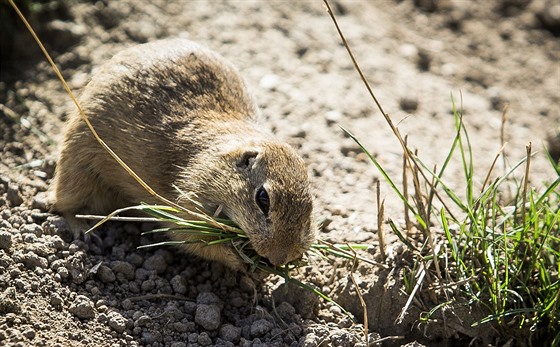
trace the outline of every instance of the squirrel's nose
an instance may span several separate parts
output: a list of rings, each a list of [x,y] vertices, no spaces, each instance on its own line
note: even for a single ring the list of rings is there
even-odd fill
[[[267,255],[267,258],[270,262],[272,264],[275,266],[281,266],[288,262],[287,261],[288,256],[287,254],[282,252],[283,253],[274,253]]]

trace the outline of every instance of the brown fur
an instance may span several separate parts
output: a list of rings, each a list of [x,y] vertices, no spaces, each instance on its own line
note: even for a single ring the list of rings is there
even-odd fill
[[[308,176],[303,161],[291,147],[276,140],[256,124],[257,109],[235,69],[219,55],[194,43],[179,39],[170,39],[136,46],[118,54],[101,68],[86,87],[79,100],[86,114],[102,139],[149,185],[161,195],[192,209],[191,203],[179,191],[190,194],[194,193],[209,210],[222,205],[224,214],[237,223],[248,235],[256,251],[278,266],[300,257],[314,239],[315,229]],[[95,140],[77,113],[70,117],[53,187],[55,197],[54,210],[62,212],[76,230],[75,213],[109,213],[115,209],[144,202],[160,203],[151,196],[110,157]],[[241,268],[241,261],[229,246],[185,245],[189,251],[208,259],[219,260],[234,268]],[[270,210],[267,218],[254,201],[256,192],[263,184],[270,197]]]

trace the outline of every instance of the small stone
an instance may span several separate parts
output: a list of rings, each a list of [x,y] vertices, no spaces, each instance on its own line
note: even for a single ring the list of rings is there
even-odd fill
[[[130,281],[130,280],[134,280],[135,276],[135,269],[134,265],[124,261],[117,260],[112,262],[111,263],[111,268],[114,272],[123,274],[126,279]]]
[[[192,331],[190,326],[191,325],[180,322],[175,322],[173,325],[174,330],[180,333],[183,333]]]
[[[147,292],[149,292],[153,290],[156,286],[156,284],[154,280],[149,279],[145,281],[141,284],[142,291]]]
[[[230,324],[225,324],[221,326],[219,331],[219,335],[223,340],[231,342],[236,343],[239,341],[241,334],[241,328],[234,326]]]
[[[0,249],[4,250],[8,252],[9,252],[12,246],[12,234],[5,230],[1,229],[0,230]]]
[[[36,254],[32,252],[29,252],[22,256],[22,261],[27,268],[32,269],[36,268],[37,267],[43,268],[43,269],[48,267],[48,260],[42,257],[40,257]]]
[[[198,339],[198,334],[196,333],[190,333],[187,338],[189,343],[197,343]]]
[[[282,302],[282,303],[276,307],[276,311],[280,317],[281,318],[286,321],[286,320],[291,321],[293,316],[297,313],[295,309],[292,305],[287,302]]]
[[[33,234],[23,234],[23,241],[26,243],[35,243],[37,240],[37,236],[36,236]]]
[[[146,259],[143,264],[143,268],[150,271],[154,271],[158,274],[160,274],[164,273],[167,268],[167,264],[163,256],[156,254]]]
[[[0,315],[11,313],[20,313],[21,309],[20,305],[21,301],[17,298],[16,293],[16,289],[13,287],[9,287],[2,293],[0,293]]]
[[[143,263],[144,260],[143,257],[136,253],[132,253],[126,256],[126,261],[132,265],[136,267],[140,267]]]
[[[115,274],[113,272],[110,268],[105,265],[101,264],[97,270],[97,276],[102,282],[107,283],[114,282],[116,278]]]
[[[408,112],[412,112],[417,110],[419,105],[419,102],[417,98],[409,97],[404,97],[399,100],[399,105],[402,110]]]
[[[59,251],[65,248],[65,244],[63,240],[57,235],[53,235],[50,240],[48,244],[48,246],[53,248],[57,251]]]
[[[49,208],[49,201],[48,196],[45,192],[41,192],[34,196],[32,202],[31,207],[34,209],[38,209],[42,211],[47,211]]]
[[[266,90],[273,90],[277,88],[279,84],[280,80],[278,76],[274,74],[267,74],[262,77],[259,83],[260,87]]]
[[[24,234],[33,234],[38,237],[41,237],[43,234],[43,228],[39,225],[35,223],[30,223],[32,224],[28,224],[24,225],[21,229],[21,233]]]
[[[142,315],[134,322],[134,326],[137,327],[142,327],[146,325],[150,322],[151,322],[151,317],[150,317],[146,315]]]
[[[23,198],[22,198],[19,190],[19,186],[16,184],[9,184],[8,187],[7,194],[7,198],[11,205],[14,206],[18,206],[22,204],[23,202]]]
[[[93,302],[87,297],[83,295],[78,295],[75,300],[71,305],[69,309],[70,312],[79,318],[86,319],[93,318],[95,314],[95,310]]]
[[[251,328],[250,333],[252,337],[261,337],[265,335],[273,328],[273,324],[267,320],[263,319],[262,319],[255,321],[251,326]]]
[[[59,294],[57,293],[52,293],[50,297],[50,304],[58,310],[60,310],[62,307],[63,301]]]
[[[174,292],[178,294],[186,294],[187,290],[186,282],[183,277],[184,276],[178,275],[177,275],[172,278],[170,282]]]
[[[407,58],[413,58],[417,56],[419,50],[418,49],[415,45],[407,43],[404,44],[403,44],[399,47],[399,51],[401,55]]]
[[[220,309],[217,305],[198,304],[195,315],[195,322],[200,325],[207,330],[216,330],[220,326],[221,320],[221,314]]]
[[[114,330],[119,333],[123,333],[126,328],[126,325],[127,319],[125,318],[119,313],[115,311],[113,311],[108,314],[108,325]]]
[[[173,342],[171,345],[171,347],[185,347],[187,346],[185,342]]]
[[[338,123],[342,120],[343,116],[343,115],[340,111],[336,110],[331,110],[325,114],[325,119],[328,126]]]
[[[199,345],[204,346],[208,346],[212,344],[212,340],[209,336],[207,332],[203,332],[199,334],[198,337],[197,341]]]
[[[36,334],[34,330],[30,328],[28,329],[26,329],[23,333],[23,335],[27,338],[31,340],[35,338]]]

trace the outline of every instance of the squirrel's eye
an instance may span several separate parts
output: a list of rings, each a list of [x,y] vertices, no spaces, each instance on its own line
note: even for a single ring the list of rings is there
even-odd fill
[[[255,197],[256,202],[259,207],[264,214],[268,215],[270,203],[268,194],[264,187],[260,187],[257,191]]]

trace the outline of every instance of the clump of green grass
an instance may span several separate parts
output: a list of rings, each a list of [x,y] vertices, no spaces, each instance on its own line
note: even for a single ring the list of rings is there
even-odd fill
[[[416,239],[410,238],[389,219],[390,228],[415,255],[417,264],[405,274],[406,290],[412,300],[422,286],[434,292],[433,297],[440,297],[444,299],[420,320],[425,322],[438,310],[466,301],[481,306],[487,316],[472,325],[476,326],[491,323],[503,337],[515,337],[524,340],[531,336],[534,341],[554,345],[560,344],[560,229],[560,193],[557,188],[560,184],[560,168],[551,160],[558,177],[548,184],[542,193],[528,186],[530,168],[531,146],[527,146],[527,156],[502,175],[490,181],[492,168],[486,175],[486,180],[480,188],[476,188],[473,156],[467,133],[461,119],[460,111],[455,110],[457,133],[444,164],[439,171],[429,169],[418,155],[409,152],[419,166],[415,171],[406,167],[421,184],[412,199],[407,199],[402,191],[379,163],[351,133],[345,130],[359,145],[416,219],[416,225],[421,232]],[[461,194],[451,189],[444,179],[445,168],[454,156],[459,156],[463,167],[465,192]],[[505,200],[506,185],[514,181],[514,172],[524,169],[524,178],[516,183],[516,190],[511,200]],[[436,197],[443,207],[435,209],[433,201]],[[429,179],[423,181],[420,169]],[[403,317],[408,306],[403,308]],[[458,209],[462,213],[453,212]]]

